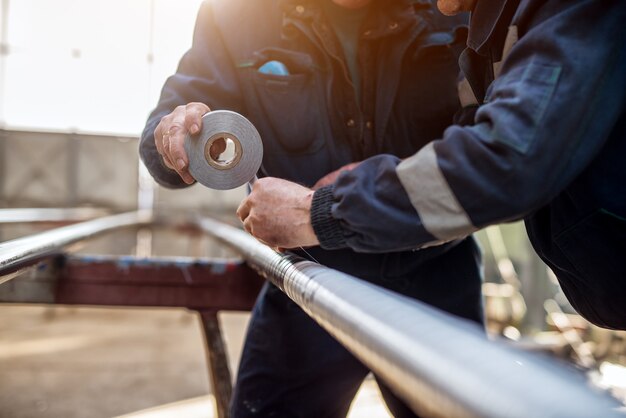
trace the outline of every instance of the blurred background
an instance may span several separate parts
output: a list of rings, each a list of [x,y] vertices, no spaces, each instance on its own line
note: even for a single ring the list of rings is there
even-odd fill
[[[169,191],[156,186],[137,159],[138,137],[151,108],[156,104],[161,86],[189,45],[199,0],[0,0],[0,208],[32,208],[91,207],[113,213],[149,207],[174,213],[193,211],[234,221],[234,211],[246,190],[219,192],[197,186],[185,191]],[[197,313],[183,309],[114,308],[42,304],[2,303],[0,307],[0,417],[207,417],[214,416],[203,337]],[[503,336],[523,348],[543,352],[576,365],[592,381],[626,400],[626,334],[595,328],[572,311],[552,274],[532,251],[521,223],[488,228],[477,235],[485,254],[485,306],[490,334]],[[153,231],[127,231],[98,238],[78,250],[78,254],[149,257],[232,258],[236,256],[205,237],[188,235],[165,229]],[[248,315],[244,312],[220,314],[231,367],[234,376]],[[354,404],[350,417],[388,417],[372,379],[368,379]],[[0,241],[7,241],[53,227],[48,224],[3,223],[0,218]],[[22,277],[0,285],[0,298],[15,293]]]

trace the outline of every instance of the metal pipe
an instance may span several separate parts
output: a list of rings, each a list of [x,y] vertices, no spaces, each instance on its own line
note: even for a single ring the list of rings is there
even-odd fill
[[[418,414],[436,417],[560,417],[569,418],[598,416],[607,417],[624,417],[617,409],[622,405],[606,393],[591,388],[582,373],[548,358],[516,349],[499,341],[490,341],[476,325],[451,316],[417,301],[298,257],[278,254],[239,229],[208,219],[199,219],[198,224],[204,231],[239,251],[249,264],[282,290],[307,313],[383,380]]]
[[[79,223],[8,241],[0,244],[0,284],[14,277],[26,268],[51,255],[61,252],[65,247],[93,237],[99,234],[121,228],[148,225],[153,221],[152,211],[134,211]]]
[[[0,224],[13,223],[50,222],[66,222],[83,221],[108,215],[110,211],[104,209],[94,208],[18,208],[16,209],[0,209]]]

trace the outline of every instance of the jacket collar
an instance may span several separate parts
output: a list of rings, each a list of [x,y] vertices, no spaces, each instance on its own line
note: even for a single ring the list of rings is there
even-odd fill
[[[502,24],[507,28],[519,4],[520,0],[478,0],[471,14],[467,46],[481,55],[488,55],[490,46],[495,35],[502,30]]]
[[[363,39],[372,39],[379,38],[398,33],[415,23],[415,16],[414,9],[418,7],[426,7],[430,0],[374,0],[372,6],[372,10],[365,22],[363,33]],[[281,0],[281,6],[285,14],[290,17],[297,19],[313,21],[316,21],[321,12],[319,1],[328,1],[326,0]]]

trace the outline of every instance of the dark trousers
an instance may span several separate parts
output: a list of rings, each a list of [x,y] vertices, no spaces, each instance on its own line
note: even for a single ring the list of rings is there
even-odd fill
[[[248,329],[231,406],[232,418],[251,417],[345,417],[356,393],[369,370],[328,334],[276,287],[266,283],[257,300]],[[370,263],[378,264],[378,269],[353,259],[345,259],[344,265],[334,260],[334,269],[356,273],[366,280],[421,300],[473,321],[482,322],[480,256],[474,240],[468,239],[443,254],[430,257],[415,253],[401,253],[382,255],[368,255]],[[411,417],[416,416],[379,380],[381,391],[390,410],[397,417]],[[324,257],[316,253],[314,257]]]

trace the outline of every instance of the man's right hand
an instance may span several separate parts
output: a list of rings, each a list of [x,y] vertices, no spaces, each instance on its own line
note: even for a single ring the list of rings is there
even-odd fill
[[[192,184],[195,180],[189,172],[189,160],[184,148],[184,139],[187,134],[196,135],[202,130],[202,116],[209,112],[210,108],[206,104],[194,102],[176,107],[173,112],[163,117],[154,132],[154,137],[157,150],[162,157],[165,165],[169,168],[176,171],[185,183]],[[215,152],[218,156],[224,150],[212,149],[211,154]]]

